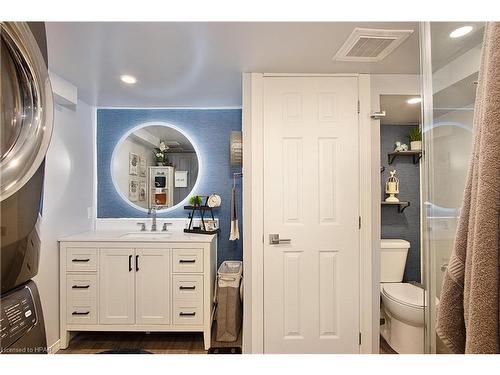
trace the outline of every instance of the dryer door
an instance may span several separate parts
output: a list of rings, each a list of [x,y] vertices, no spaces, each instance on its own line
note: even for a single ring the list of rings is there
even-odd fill
[[[4,293],[34,277],[38,270],[40,242],[36,224],[39,215],[43,184],[44,166],[43,162],[48,146],[52,130],[53,107],[52,94],[45,61],[29,26],[25,23],[0,23],[1,51],[0,62],[1,71],[0,80],[1,89],[0,96],[0,189],[1,238],[0,263],[0,293]],[[45,43],[44,27],[36,29],[39,39]]]
[[[52,93],[46,64],[36,41],[27,24],[20,22],[1,22],[0,26],[1,42],[1,56],[0,61],[1,69],[0,124],[1,128],[0,137],[0,201],[4,201],[24,186],[37,171],[43,160],[48,147],[52,131],[53,119],[53,108]]]

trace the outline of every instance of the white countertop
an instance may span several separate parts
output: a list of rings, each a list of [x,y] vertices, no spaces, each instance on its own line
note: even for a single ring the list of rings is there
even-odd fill
[[[173,242],[180,243],[184,242],[195,243],[210,243],[216,235],[210,235],[187,233],[180,231],[176,231],[168,232],[168,236],[165,236],[166,232],[159,231],[155,232],[125,231],[89,231],[62,237],[58,239],[61,242],[104,242],[108,241],[117,242],[145,242],[168,243]]]

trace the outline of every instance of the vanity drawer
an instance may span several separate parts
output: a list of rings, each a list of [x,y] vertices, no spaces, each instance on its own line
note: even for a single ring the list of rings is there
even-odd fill
[[[172,271],[175,273],[199,273],[203,272],[203,248],[197,248],[193,249],[173,249],[172,264]]]
[[[201,305],[203,298],[203,275],[172,275],[172,284],[173,290],[172,295],[174,300],[193,301],[199,301]]]
[[[66,267],[67,271],[75,271],[79,272],[92,271],[97,271],[97,248],[71,247],[67,247]]]
[[[67,290],[67,299],[69,305],[76,301],[97,301],[97,274],[69,274],[66,276]]]
[[[173,306],[173,324],[180,324],[199,325],[203,325],[203,312],[202,303],[181,301],[174,301]]]
[[[88,301],[86,302],[82,301],[80,302],[76,302],[72,304],[67,304],[67,324],[97,324],[97,310],[96,301]]]

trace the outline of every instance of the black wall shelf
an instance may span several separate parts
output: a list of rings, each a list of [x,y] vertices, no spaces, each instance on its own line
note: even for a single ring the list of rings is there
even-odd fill
[[[391,165],[394,161],[395,158],[399,156],[412,156],[413,158],[413,164],[418,164],[422,156],[422,152],[421,150],[415,151],[410,151],[396,151],[389,153],[388,154],[388,164]]]
[[[398,213],[402,213],[406,208],[410,206],[410,202],[401,201],[399,202],[387,202],[383,201],[381,204],[383,205],[381,206],[397,206],[398,208]]]
[[[216,234],[220,232],[219,228],[212,230],[207,230],[205,220],[205,215],[208,210],[212,220],[215,220],[212,207],[208,206],[208,201],[209,197],[208,196],[196,196],[196,200],[201,202],[201,198],[204,197],[205,199],[204,204],[196,205],[187,205],[183,208],[191,211],[190,215],[190,219],[189,223],[188,228],[184,229],[184,233],[209,234]],[[193,228],[193,220],[195,215],[195,211],[200,213],[201,224],[200,228]]]

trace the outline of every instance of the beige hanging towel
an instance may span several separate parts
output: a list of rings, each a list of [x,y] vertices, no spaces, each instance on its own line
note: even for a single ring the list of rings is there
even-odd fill
[[[500,201],[500,23],[488,23],[485,32],[474,115],[474,131],[473,152],[469,168],[464,199],[457,230],[454,247],[444,280],[438,310],[436,333],[448,347],[456,353],[499,353],[500,349],[499,288],[499,223]]]
[[[239,235],[238,218],[237,211],[236,192],[236,188],[234,184],[233,185],[231,199],[231,218],[230,235],[229,240],[231,241],[235,241],[239,239]]]

